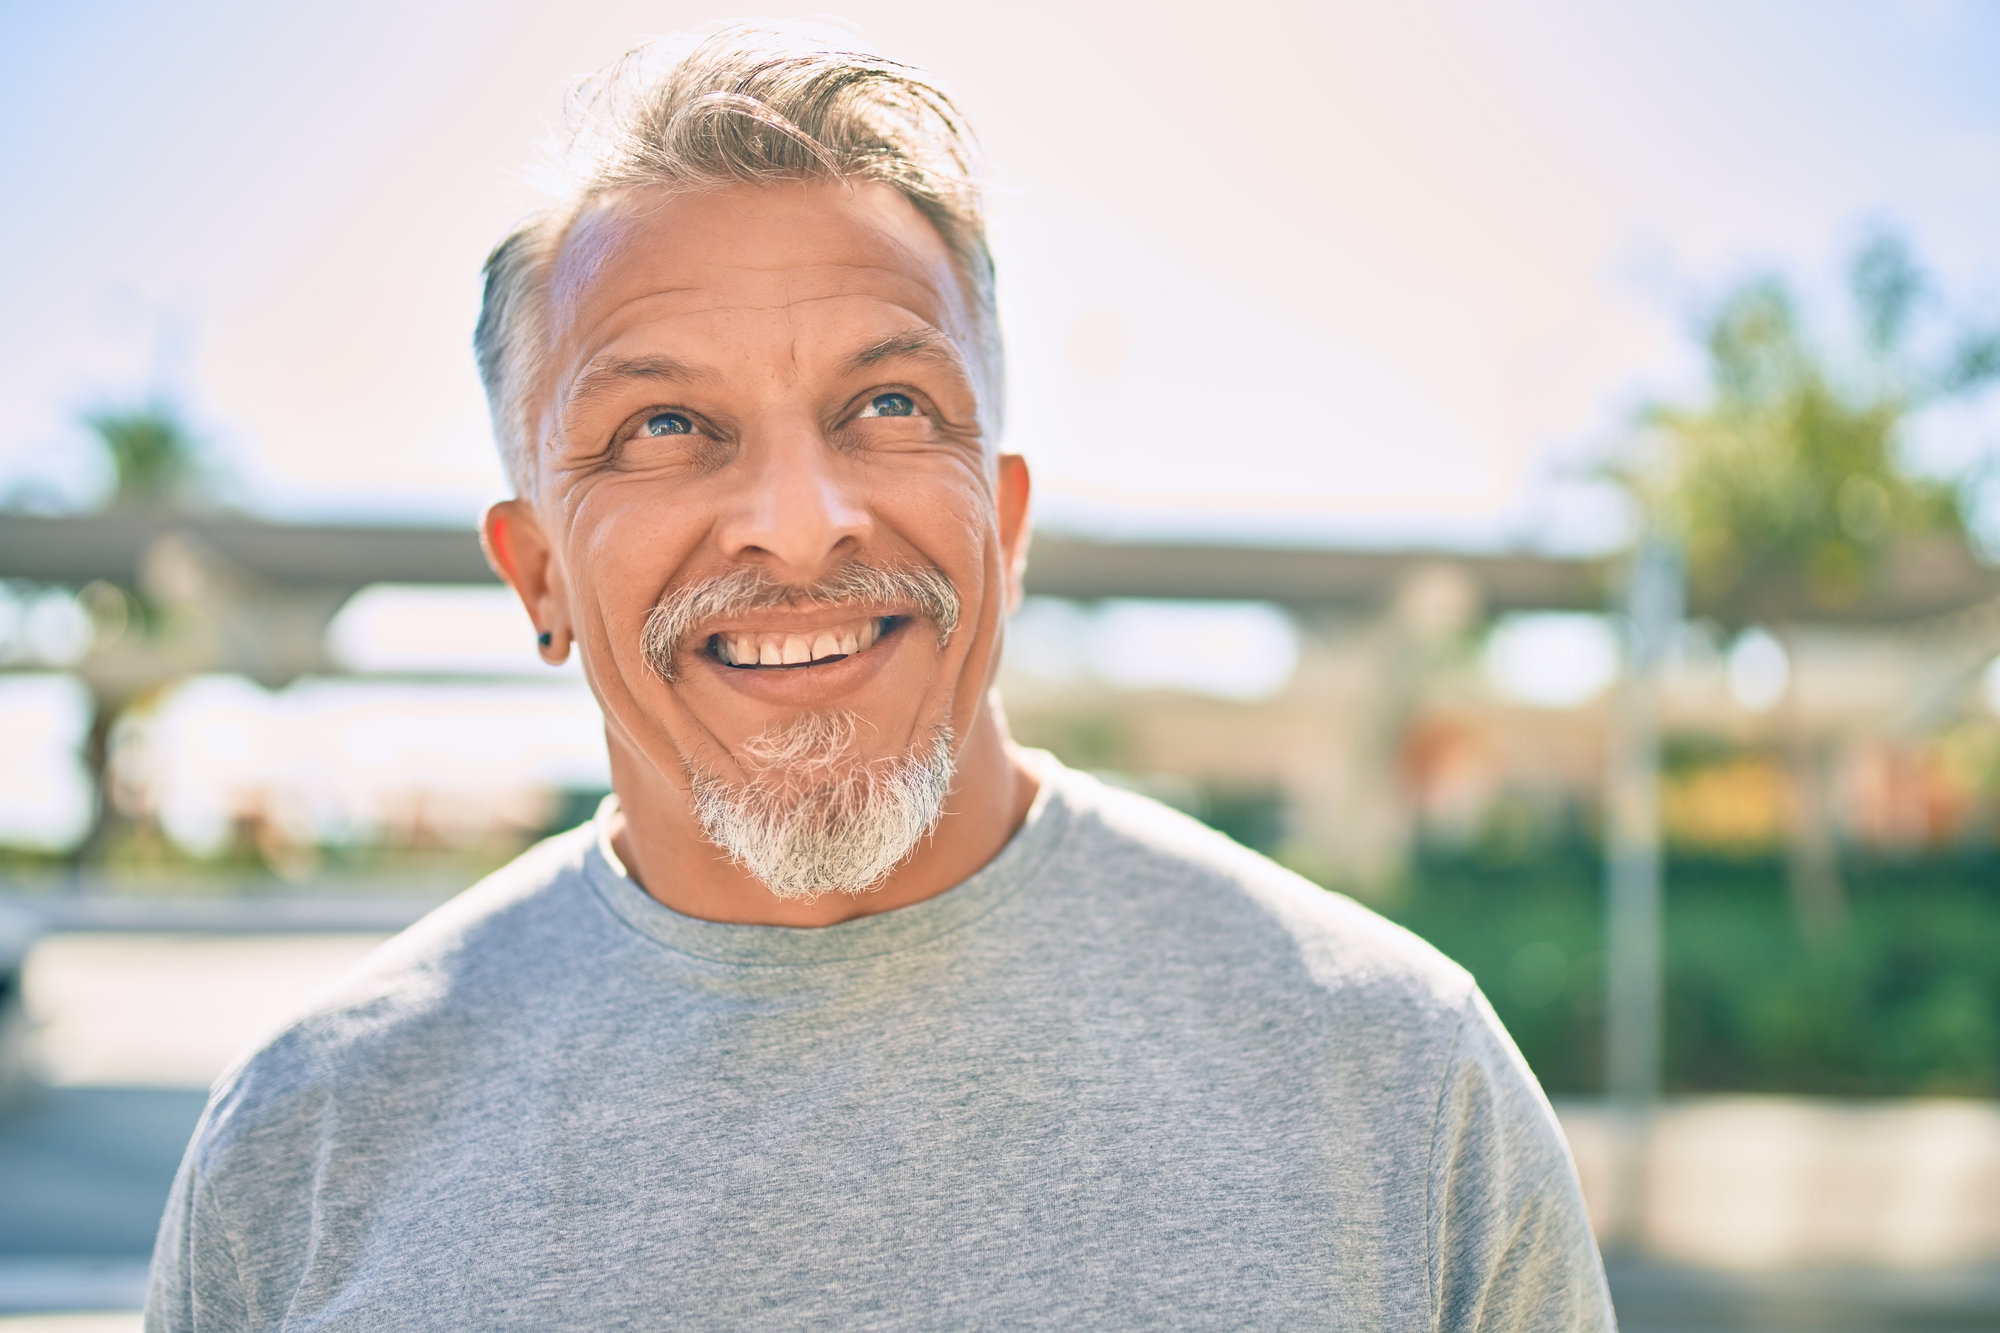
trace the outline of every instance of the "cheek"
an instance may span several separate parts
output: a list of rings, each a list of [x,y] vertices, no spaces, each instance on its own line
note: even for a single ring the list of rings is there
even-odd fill
[[[892,496],[885,496],[878,513],[956,581],[981,579],[988,549],[997,544],[997,517],[989,490],[977,473],[961,472],[948,478],[927,477],[924,484],[898,487]]]
[[[649,611],[698,544],[705,529],[700,516],[686,507],[664,506],[642,494],[642,487],[612,483],[595,486],[577,500],[570,519],[572,581],[584,592],[584,604],[607,621],[608,631],[635,633]]]

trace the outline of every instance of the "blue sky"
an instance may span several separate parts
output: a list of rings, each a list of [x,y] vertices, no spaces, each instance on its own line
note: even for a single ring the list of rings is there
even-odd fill
[[[1569,473],[1619,438],[1636,403],[1695,385],[1688,320],[1734,277],[1776,266],[1825,289],[1845,252],[1873,225],[1904,228],[1966,312],[2000,315],[2000,7],[1980,3],[1364,4],[1151,6],[1023,1],[1002,6],[883,0],[842,9],[882,50],[939,72],[981,130],[998,172],[993,225],[1014,372],[1010,443],[1035,461],[1046,521],[1109,531],[1328,541],[1589,547],[1616,538],[1617,510]],[[534,198],[520,171],[559,110],[563,82],[612,58],[634,37],[727,15],[691,5],[498,0],[273,6],[222,0],[78,3],[0,5],[0,172],[9,185],[0,236],[14,263],[0,325],[0,489],[83,498],[102,474],[73,421],[80,408],[162,387],[186,404],[234,476],[237,501],[275,516],[467,521],[502,492],[466,347],[484,250]],[[2000,432],[1991,402],[1934,424],[1919,443],[1941,465],[1970,457]]]

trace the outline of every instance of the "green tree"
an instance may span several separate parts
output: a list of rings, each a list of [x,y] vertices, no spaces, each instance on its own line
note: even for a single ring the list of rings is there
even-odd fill
[[[1662,406],[1647,414],[1666,446],[1637,480],[1650,518],[1683,543],[1694,605],[1730,624],[1768,623],[1847,611],[1872,590],[1888,555],[1900,543],[1922,539],[1967,543],[1956,483],[1913,475],[1900,457],[1909,422],[1920,410],[1976,389],[2000,375],[2000,335],[1988,330],[1951,339],[1942,349],[1917,337],[1933,290],[1902,241],[1885,235],[1864,246],[1853,259],[1848,282],[1856,331],[1847,348],[1834,348],[1809,332],[1789,284],[1773,276],[1746,282],[1727,297],[1704,331],[1711,393],[1696,406]]]
[[[182,504],[198,497],[206,488],[207,476],[198,442],[172,407],[157,401],[137,406],[101,409],[87,414],[82,419],[104,449],[114,469],[116,481],[111,500],[112,505],[155,507]]]
[[[114,470],[115,483],[108,504],[122,510],[180,508],[199,503],[210,491],[215,475],[205,466],[200,444],[171,405],[158,398],[133,405],[99,408],[81,418],[104,450]],[[120,821],[109,794],[108,777],[111,736],[119,714],[136,699],[159,686],[158,678],[134,677],[129,662],[99,669],[102,664],[87,662],[81,668],[94,697],[94,718],[84,746],[84,758],[99,797],[92,829],[71,857],[76,866],[102,863]],[[118,628],[112,637],[128,647],[153,639],[157,629],[155,613],[139,590],[96,585],[84,594],[101,626],[97,606],[115,607]]]
[[[1765,624],[1779,636],[1798,663],[1794,625],[1849,614],[1879,591],[1884,570],[1899,546],[1948,544],[1963,560],[1972,558],[1958,482],[1914,475],[1902,455],[1912,418],[1928,407],[1978,390],[2000,376],[2000,333],[1990,329],[1939,335],[1940,306],[1930,280],[1901,239],[1884,233],[1858,249],[1847,271],[1852,330],[1843,340],[1814,336],[1788,283],[1771,275],[1743,283],[1725,298],[1703,331],[1710,391],[1699,404],[1657,406],[1644,416],[1657,450],[1627,475],[1650,526],[1681,544],[1693,608],[1734,627]],[[1789,862],[1794,896],[1805,932],[1822,937],[1845,913],[1830,817],[1828,762],[1798,716],[1796,674],[1782,715],[1795,803]]]

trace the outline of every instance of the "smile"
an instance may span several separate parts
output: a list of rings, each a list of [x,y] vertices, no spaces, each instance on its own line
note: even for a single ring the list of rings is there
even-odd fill
[[[902,624],[908,617],[891,615],[865,618],[803,633],[730,631],[709,635],[707,650],[721,664],[741,669],[789,669],[828,664],[867,650]]]

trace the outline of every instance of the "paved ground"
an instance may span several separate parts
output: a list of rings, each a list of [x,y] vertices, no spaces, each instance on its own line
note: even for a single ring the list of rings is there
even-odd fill
[[[342,908],[312,919],[321,929],[300,931],[295,921],[268,922],[258,912],[198,913],[180,929],[159,930],[153,921],[92,920],[43,940],[31,956],[24,991],[35,1026],[30,1057],[44,1084],[25,1100],[0,1109],[0,1330],[11,1333],[42,1327],[92,1333],[133,1327],[128,1314],[62,1316],[67,1322],[24,1323],[6,1318],[6,1311],[130,1311],[142,1301],[146,1261],[167,1192],[212,1080],[241,1052],[376,946],[410,909],[397,903],[371,917]]]
[[[2000,1272],[1910,1273],[1827,1271],[1773,1274],[1725,1275],[1614,1260],[1608,1267],[1622,1329],[1627,1333],[1894,1333],[1904,1330],[1924,1330],[1928,1333],[1987,1333],[2000,1328]]]
[[[46,1088],[0,1113],[0,1263],[0,1312],[135,1308],[143,1298],[145,1260],[181,1154],[206,1098],[204,1092],[175,1089]]]
[[[377,932],[307,932],[276,934],[220,934],[196,932],[101,931],[50,935],[35,947],[26,968],[25,995],[38,1028],[31,1050],[44,1080],[54,1085],[205,1089],[235,1059],[307,1003],[315,990],[341,977],[387,936]]]
[[[26,1103],[0,1115],[0,1195],[8,1204],[0,1213],[0,1256],[11,1258],[34,1255],[120,1257],[149,1253],[157,1220],[182,1151],[203,1106],[204,1094],[198,1091],[141,1089],[58,1088],[41,1090]]]

